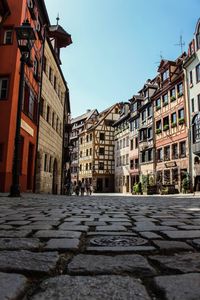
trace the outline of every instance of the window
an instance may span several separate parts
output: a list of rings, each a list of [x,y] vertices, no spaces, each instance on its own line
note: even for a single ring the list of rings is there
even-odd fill
[[[133,169],[134,167],[134,160],[130,160],[130,168]]]
[[[161,99],[160,98],[156,100],[156,109],[159,109],[161,106]]]
[[[133,150],[133,138],[130,142],[130,150]]]
[[[32,91],[26,83],[25,86],[24,94],[23,105],[23,112],[29,117],[36,123],[37,121],[37,114],[38,104]]]
[[[35,57],[33,64],[33,72],[35,77],[37,78],[38,76],[38,59]]]
[[[172,127],[176,125],[177,121],[177,117],[176,112],[175,112],[171,114],[171,123]]]
[[[90,141],[89,140],[89,136],[87,134],[86,138],[86,142]]]
[[[192,98],[191,101],[191,108],[192,114],[195,110],[194,105],[194,98]]]
[[[104,162],[99,162],[99,170],[104,170]]]
[[[157,150],[157,159],[158,161],[162,161],[163,159],[163,149],[161,148]]]
[[[90,141],[92,141],[92,134],[90,134]]]
[[[81,172],[82,170],[82,164],[80,164],[79,169]]]
[[[174,168],[173,170],[172,168],[172,183],[174,184],[178,184],[178,168]]]
[[[44,171],[47,172],[47,154],[45,154],[44,157]]]
[[[198,111],[200,111],[200,94],[198,94],[197,97],[198,107]]]
[[[138,159],[135,159],[135,169],[138,169]]]
[[[80,144],[84,143],[83,142],[83,138],[81,136],[80,140]]]
[[[40,114],[43,118],[44,114],[44,100],[45,99],[41,98],[40,103]]]
[[[8,95],[8,78],[6,77],[0,77],[0,100],[4,100],[7,99]]]
[[[138,137],[136,137],[135,140],[135,149],[139,148],[138,147]]]
[[[86,149],[86,157],[88,157],[88,149]]]
[[[49,164],[49,171],[51,174],[52,166],[52,157],[50,155]]]
[[[56,92],[57,84],[57,79],[55,75],[54,77],[54,89]]]
[[[47,70],[47,60],[45,56],[44,55],[43,66],[43,70],[46,74]]]
[[[3,160],[3,156],[4,144],[2,143],[0,143],[0,162],[4,161]]]
[[[147,109],[147,116],[150,117],[152,116],[152,106],[149,106]]]
[[[196,67],[196,82],[198,83],[200,80],[200,65],[199,63]]]
[[[52,116],[52,126],[54,129],[55,125],[55,113],[53,111]]]
[[[12,29],[8,29],[4,31],[3,43],[4,45],[8,45],[12,44],[13,34],[13,30]]]
[[[146,119],[146,110],[142,111],[142,121],[145,121]]]
[[[20,176],[22,173],[23,161],[23,157],[24,143],[24,137],[20,135],[20,151],[19,149],[20,155]]]
[[[151,139],[153,135],[153,131],[151,126],[150,128],[147,129],[147,138],[150,139]]]
[[[123,148],[125,148],[125,138],[123,138]]]
[[[169,70],[167,70],[163,72],[162,75],[162,80],[164,81],[169,78]]]
[[[88,169],[88,163],[86,163],[86,172]]]
[[[175,88],[174,88],[170,90],[170,95],[172,101],[175,97],[176,99],[176,95]]]
[[[100,147],[99,150],[99,155],[104,155],[104,151],[105,152],[103,147]]]
[[[176,143],[177,144],[172,144],[172,159],[178,159],[178,144]]]
[[[47,110],[46,121],[49,122],[50,122],[50,108],[47,104]]]
[[[189,74],[190,85],[192,86],[193,84],[193,75],[191,70]]]
[[[100,140],[105,140],[105,133],[100,132]]]
[[[168,95],[167,92],[164,96],[163,94],[163,103],[164,105],[168,104]]]
[[[57,116],[56,123],[56,130],[58,133],[59,123],[59,118]]]
[[[141,162],[145,162],[146,158],[146,152],[144,150],[141,155]]]
[[[163,118],[163,129],[164,131],[169,129],[169,116],[167,116]]]
[[[199,49],[200,47],[200,26],[199,26],[197,31],[196,38],[197,49]]]
[[[156,179],[157,183],[162,183],[162,171],[157,171],[156,174]]]
[[[183,94],[183,84],[181,83],[177,85],[178,97],[182,96]]]
[[[162,129],[162,125],[161,120],[158,120],[156,123],[156,129]]]
[[[49,67],[49,79],[52,84],[52,82],[53,72],[51,67]]]
[[[109,186],[109,178],[105,178],[105,188],[108,188]]]
[[[165,148],[164,146],[164,160],[166,161],[170,160],[170,146],[166,146]]]
[[[152,161],[153,157],[152,153],[153,153],[152,149],[148,150],[148,161]]]
[[[129,163],[129,154],[126,154],[126,165],[130,164]]]
[[[170,184],[170,170],[164,170],[164,184]]]
[[[92,164],[90,162],[89,164],[89,170],[93,169],[92,168]]]
[[[184,109],[183,108],[179,110],[178,113],[178,118],[180,119],[184,119]]]
[[[126,147],[129,147],[129,137],[126,137]]]
[[[192,127],[193,131],[193,143],[195,143],[200,140],[200,116],[198,113],[194,118],[192,126],[193,128]]]
[[[180,151],[179,149],[180,153],[180,156],[181,158],[186,156],[186,142],[184,141],[182,142],[180,142],[179,147]]]
[[[92,154],[92,148],[90,148],[90,157]]]

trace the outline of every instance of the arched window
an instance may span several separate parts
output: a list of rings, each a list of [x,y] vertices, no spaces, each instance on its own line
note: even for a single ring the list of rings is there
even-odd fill
[[[195,116],[194,116],[192,124],[193,132],[193,143],[195,143],[200,142],[200,113],[199,113]]]

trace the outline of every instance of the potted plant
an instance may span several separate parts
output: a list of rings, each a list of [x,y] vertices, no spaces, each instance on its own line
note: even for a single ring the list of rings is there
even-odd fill
[[[170,98],[171,102],[175,101],[176,99],[176,97],[175,96],[171,96]]]
[[[156,129],[156,134],[158,134],[162,132],[163,131],[159,128]]]
[[[183,96],[183,92],[179,92],[178,94],[178,98],[179,97]]]
[[[169,124],[165,124],[163,128],[163,131],[165,131],[169,129]]]
[[[185,123],[185,119],[184,118],[181,118],[178,120],[178,124],[181,125]]]
[[[161,109],[161,105],[157,105],[159,106],[156,106],[156,110],[157,110]]]
[[[163,103],[163,107],[167,105],[168,105],[168,101],[166,101]]]
[[[173,128],[177,126],[177,123],[176,122],[172,122],[171,125],[172,129]]]

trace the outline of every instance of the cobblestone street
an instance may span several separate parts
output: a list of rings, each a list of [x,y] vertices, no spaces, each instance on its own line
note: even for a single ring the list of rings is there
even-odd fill
[[[0,201],[0,299],[61,300],[122,300],[148,300],[153,299],[166,300],[200,300],[200,197],[191,195],[185,196],[159,196],[155,197],[131,196],[106,196],[76,197],[37,195],[29,194],[22,197],[13,199],[1,195]]]

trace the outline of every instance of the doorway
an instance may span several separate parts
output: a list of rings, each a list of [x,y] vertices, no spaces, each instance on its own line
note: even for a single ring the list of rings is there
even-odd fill
[[[200,176],[196,176],[195,178],[194,189],[196,191],[200,191]]]
[[[103,179],[101,178],[97,178],[97,192],[103,192]]]

